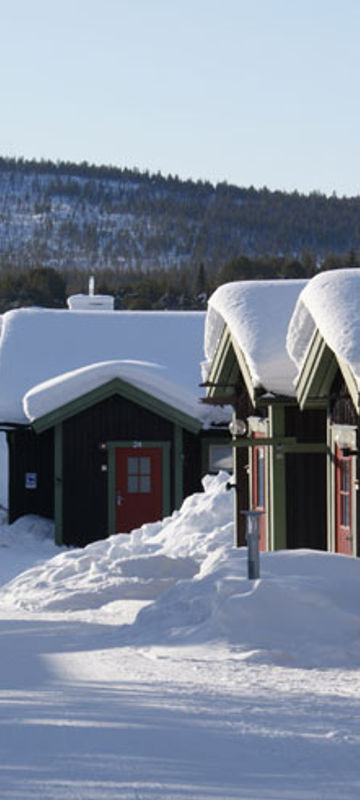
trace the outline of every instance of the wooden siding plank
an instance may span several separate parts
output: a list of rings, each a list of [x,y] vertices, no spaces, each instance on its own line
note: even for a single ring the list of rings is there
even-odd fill
[[[174,466],[175,474],[175,508],[179,509],[183,501],[184,494],[183,487],[183,464],[184,460],[183,447],[183,431],[181,427],[175,424],[174,431],[174,458],[175,462]]]
[[[161,400],[119,378],[115,378],[103,385],[81,396],[34,421],[32,426],[36,432],[41,432],[83,411],[97,403],[114,395],[119,395],[174,423],[194,432],[200,432],[202,424],[199,420],[173,407]]]
[[[63,433],[62,424],[60,423],[55,426],[54,439],[54,506],[55,528],[55,543],[60,546],[63,544]]]

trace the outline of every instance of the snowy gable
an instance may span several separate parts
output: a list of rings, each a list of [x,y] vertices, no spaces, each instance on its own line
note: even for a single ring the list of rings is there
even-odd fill
[[[310,280],[299,296],[289,328],[287,340],[288,351],[295,364],[300,371],[315,330],[319,331],[325,342],[338,358],[350,366],[360,387],[360,269],[343,269],[324,272]]]
[[[277,394],[294,395],[293,383],[296,373],[296,369],[286,350],[286,338],[289,322],[299,295],[307,282],[302,280],[277,280],[275,281],[253,281],[229,283],[218,288],[210,299],[205,328],[205,355],[206,359],[205,370],[209,368],[214,356],[223,327],[227,326],[236,345],[240,348],[247,363],[254,387],[262,387]]]
[[[29,420],[33,421],[74,400],[82,395],[95,389],[114,379],[118,378],[140,389],[174,408],[179,408],[183,413],[196,418],[201,408],[191,392],[184,387],[169,381],[167,377],[167,369],[156,364],[145,362],[124,360],[106,362],[95,364],[62,374],[31,389],[24,396],[24,407],[25,413]]]
[[[145,380],[149,391],[159,384],[177,399],[178,408],[183,402],[195,409],[199,393],[200,365],[203,353],[204,312],[136,312],[106,311],[102,312],[34,309],[21,309],[5,313],[0,344],[0,420],[8,422],[29,422],[23,407],[23,398],[32,389],[43,383],[91,365],[102,365],[106,362],[147,362],[147,368],[122,365],[123,378],[130,381],[133,374],[134,381]],[[60,380],[52,390],[48,387],[48,398],[56,396],[58,404],[69,401],[69,381]],[[71,381],[82,395],[81,374]],[[101,370],[97,369],[94,379],[98,381]],[[88,390],[84,381],[84,391]],[[170,393],[170,384],[174,387]]]

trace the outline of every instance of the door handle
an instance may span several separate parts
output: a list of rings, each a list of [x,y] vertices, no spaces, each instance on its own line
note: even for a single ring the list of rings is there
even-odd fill
[[[123,499],[119,491],[117,491],[116,494],[116,504],[119,508],[122,504]]]

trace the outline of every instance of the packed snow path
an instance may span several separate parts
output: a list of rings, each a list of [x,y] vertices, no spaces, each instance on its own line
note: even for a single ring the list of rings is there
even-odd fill
[[[262,560],[263,578],[253,586],[245,577],[245,554],[231,549],[231,500],[221,477],[207,482],[205,493],[187,500],[182,511],[163,523],[145,527],[128,539],[116,537],[81,550],[57,552],[47,536],[47,524],[33,519],[0,528],[1,575],[0,612],[1,655],[0,664],[0,798],[15,800],[163,800],[356,800],[360,794],[360,676],[359,561],[325,554],[299,553],[266,555]],[[110,547],[119,572],[111,568]],[[268,630],[272,612],[274,617],[272,631]]]

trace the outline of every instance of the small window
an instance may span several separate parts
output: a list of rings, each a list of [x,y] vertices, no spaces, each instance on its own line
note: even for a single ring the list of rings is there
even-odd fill
[[[128,469],[128,475],[136,475],[138,472],[138,465],[139,459],[136,457],[128,457],[127,461]]]
[[[349,529],[351,518],[351,497],[350,493],[351,489],[351,466],[350,459],[341,459],[340,464],[340,525]]]
[[[140,463],[140,474],[143,475],[150,475],[150,457],[142,457],[139,459]]]
[[[233,468],[233,460],[232,449],[231,445],[209,445],[209,472],[217,472],[221,470],[232,472]]]
[[[150,475],[143,476],[142,474],[139,479],[139,491],[142,493],[149,493],[150,491]]]
[[[128,493],[137,493],[138,491],[138,477],[135,475],[128,475]]]
[[[151,461],[150,457],[137,457],[129,456],[127,460],[127,469],[128,473],[127,482],[127,489],[128,493],[151,493]]]

